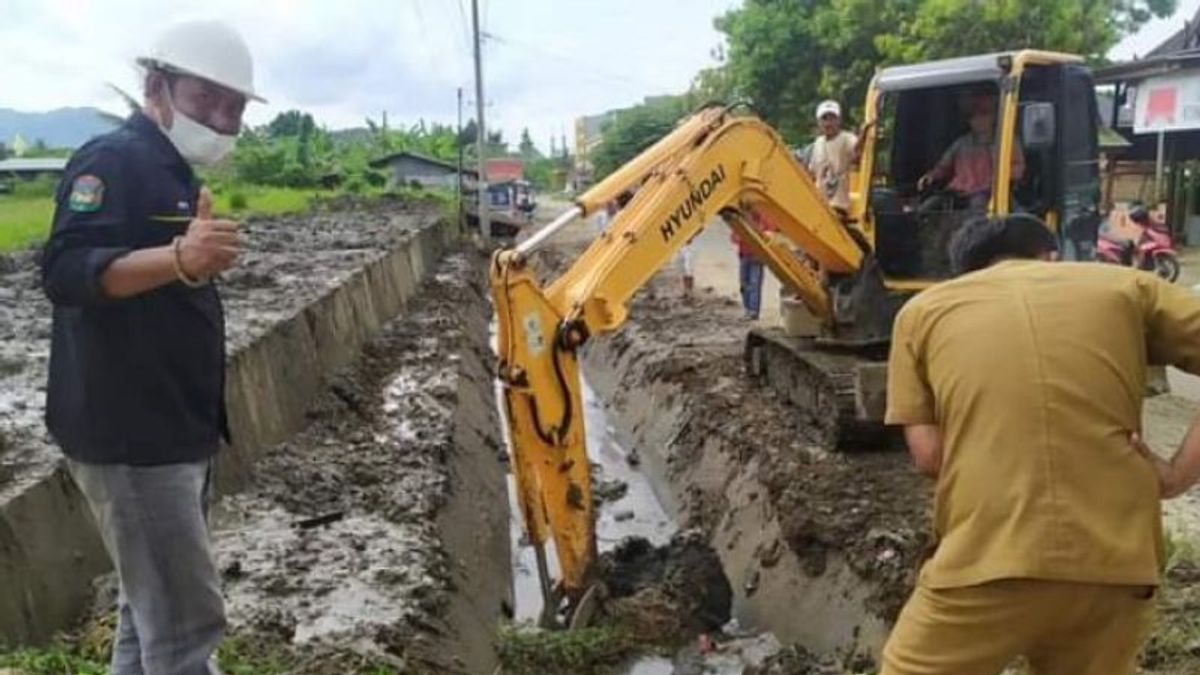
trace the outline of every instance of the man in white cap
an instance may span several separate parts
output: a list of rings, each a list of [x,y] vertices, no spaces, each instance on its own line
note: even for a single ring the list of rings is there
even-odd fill
[[[244,41],[233,29],[219,22],[193,21],[171,26],[139,63],[145,69],[144,106],[121,127],[86,144],[71,159],[57,193],[53,226],[42,260],[43,286],[54,307],[46,418],[49,430],[67,457],[67,465],[93,513],[120,582],[119,612],[111,666],[112,675],[198,675],[217,672],[211,658],[224,632],[225,619],[218,574],[210,552],[206,519],[214,456],[227,433],[224,400],[224,315],[212,278],[234,265],[240,247],[237,223],[212,217],[210,193],[202,189],[192,168],[217,162],[232,149],[248,99],[255,99],[252,60]]]
[[[834,100],[826,100],[817,105],[816,116],[820,133],[812,145],[809,161],[809,171],[831,206],[843,212],[848,211],[850,206],[848,179],[849,171],[855,161],[858,139],[853,133],[842,130],[841,125],[842,118],[840,105]]]

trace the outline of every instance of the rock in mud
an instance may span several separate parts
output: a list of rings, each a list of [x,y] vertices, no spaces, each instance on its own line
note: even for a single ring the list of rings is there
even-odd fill
[[[598,504],[596,505],[618,501],[626,495],[628,491],[628,484],[624,481],[615,478],[613,479],[603,479],[596,481],[593,490],[594,501]]]
[[[678,533],[666,546],[655,548],[645,538],[633,537],[625,540],[614,550],[601,556],[600,573],[608,592],[607,613],[648,643],[675,644],[689,639],[698,634],[717,630],[730,619],[732,591],[717,555],[696,531]]]

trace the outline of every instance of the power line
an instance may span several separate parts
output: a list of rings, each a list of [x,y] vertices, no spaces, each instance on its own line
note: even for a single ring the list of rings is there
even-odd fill
[[[424,55],[428,58],[431,54],[429,47],[428,39],[426,35],[425,24],[423,14],[420,8],[420,0],[414,0],[410,5],[413,9],[416,17],[418,29],[424,51]]]
[[[469,22],[466,16],[466,12],[463,4],[463,0],[457,0],[457,6],[459,10],[464,48],[469,52],[471,51],[471,40],[470,35]]]
[[[535,45],[518,41],[492,33],[487,33],[483,36],[495,42],[525,50],[541,56],[557,60],[564,63],[581,66],[591,72],[577,72],[578,74],[591,77],[596,80],[613,82],[670,91],[677,88],[666,84],[631,77],[598,68],[594,65],[575,57],[563,54]]]

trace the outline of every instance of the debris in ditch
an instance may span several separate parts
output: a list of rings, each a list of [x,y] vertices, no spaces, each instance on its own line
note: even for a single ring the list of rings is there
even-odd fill
[[[600,577],[605,582],[607,594],[605,613],[621,625],[627,627],[646,642],[664,645],[677,644],[690,640],[696,635],[717,630],[730,619],[732,591],[717,555],[696,531],[685,531],[675,535],[666,546],[655,548],[644,538],[632,537],[625,540],[612,551],[601,556],[598,564]]]
[[[641,464],[640,456],[636,448],[630,448],[626,455],[626,461],[629,466],[636,467]]]
[[[300,520],[294,523],[294,526],[300,529],[310,529],[342,520],[345,516],[345,511],[337,511],[310,518]]]
[[[607,503],[611,503],[619,500],[627,494],[629,486],[626,482],[616,478],[611,479],[602,479],[595,482],[593,489],[593,494],[594,500],[597,506]]]
[[[765,659],[761,665],[749,667],[744,671],[744,675],[841,675],[846,672],[834,657],[818,657],[801,646],[791,646],[780,650]]]

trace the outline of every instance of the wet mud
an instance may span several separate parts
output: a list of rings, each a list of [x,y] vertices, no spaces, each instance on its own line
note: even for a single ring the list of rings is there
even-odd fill
[[[227,338],[231,355],[342,281],[368,261],[385,254],[415,230],[429,225],[441,216],[437,204],[397,199],[369,200],[345,199],[327,202],[309,213],[272,217],[252,217],[242,222],[243,250],[238,266],[217,280],[227,312]],[[58,461],[42,422],[49,349],[51,306],[40,289],[39,249],[0,254],[0,491],[21,479],[24,474]]]
[[[487,305],[480,284],[481,255],[461,251],[442,262],[433,279],[422,286],[411,311],[387,326],[352,366],[339,373],[308,414],[310,425],[292,439],[269,450],[254,468],[249,490],[222,500],[216,520],[215,549],[221,567],[233,634],[244,639],[270,642],[299,653],[326,654],[330,666],[351,651],[367,662],[405,672],[473,672],[488,660],[490,633],[468,635],[452,611],[459,585],[495,576],[474,598],[481,625],[494,625],[508,596],[503,478],[496,420],[478,397],[490,389],[486,332]],[[492,537],[469,522],[446,522],[440,517],[455,499],[479,499],[473,514],[492,518]],[[448,529],[466,529],[472,550],[447,550]],[[461,579],[462,559],[480,552],[487,567]],[[464,483],[463,471],[481,473],[479,487]],[[321,659],[314,659],[306,672],[324,672]],[[490,488],[495,504],[481,499]]]
[[[660,645],[680,644],[703,634],[717,631],[728,622],[731,616],[732,591],[719,559],[700,532],[682,532],[675,535],[667,545],[657,547],[641,537],[628,537],[612,551],[601,556],[597,570],[606,590],[605,613],[647,642]]]

